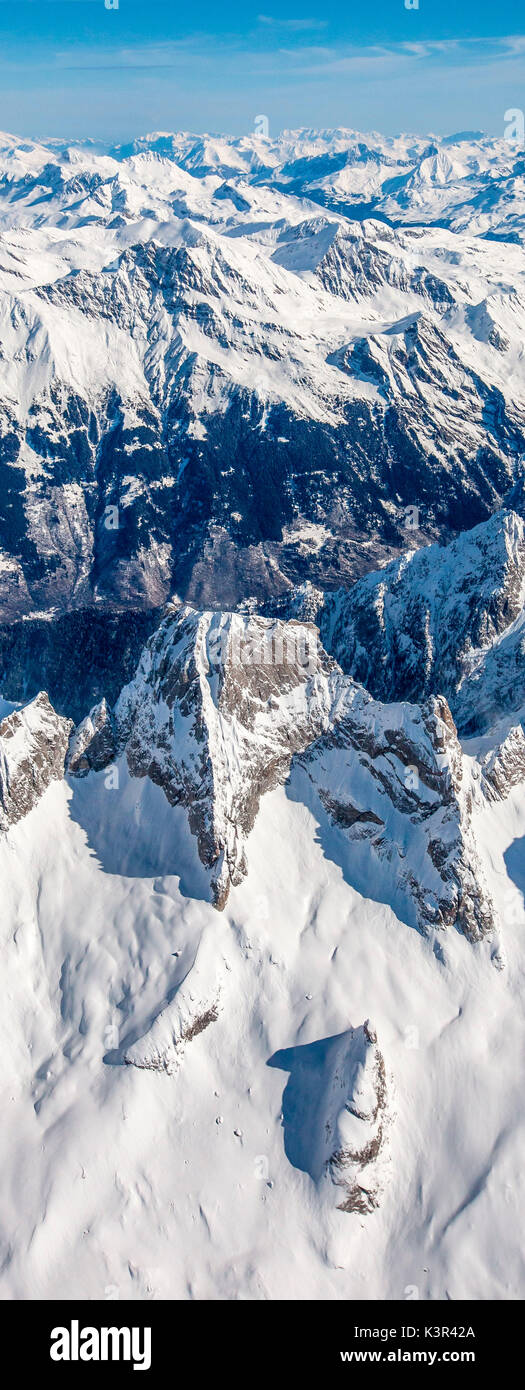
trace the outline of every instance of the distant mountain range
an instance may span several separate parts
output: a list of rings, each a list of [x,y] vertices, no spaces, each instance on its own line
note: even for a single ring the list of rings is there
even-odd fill
[[[525,288],[521,246],[513,242],[511,209],[522,212],[520,158],[505,141],[464,139],[454,143],[303,132],[278,140],[151,136],[129,148],[102,152],[89,146],[32,145],[4,137],[0,145],[0,320],[1,386],[0,617],[10,621],[22,615],[103,605],[109,608],[160,606],[174,591],[192,603],[226,605],[285,592],[304,578],[330,589],[409,547],[451,537],[487,518],[509,495],[524,448],[523,323]],[[483,196],[492,209],[490,218],[474,219],[470,202]]]

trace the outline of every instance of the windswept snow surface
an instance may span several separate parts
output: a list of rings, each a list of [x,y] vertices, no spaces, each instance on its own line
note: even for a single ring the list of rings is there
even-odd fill
[[[107,788],[102,772],[71,785],[57,783],[0,845],[3,890],[2,1131],[2,1297],[15,1298],[404,1298],[409,1285],[422,1299],[523,1297],[525,1266],[520,1228],[523,1199],[524,879],[518,850],[525,834],[524,798],[514,791],[502,808],[486,807],[477,827],[492,890],[505,910],[505,970],[495,970],[489,942],[474,946],[453,930],[427,939],[400,922],[389,907],[364,899],[342,875],[336,844],[323,853],[315,817],[288,786],[266,795],[251,838],[248,875],[220,915],[204,899],[203,873],[185,819],[148,780],[130,780],[120,766],[120,788]],[[337,1211],[332,1188],[318,1179],[316,1126],[331,1058],[342,1034],[371,1017],[385,1058],[388,1099],[388,1152],[381,1205],[367,1216]],[[124,1065],[124,1053],[142,1039],[191,973],[197,953],[204,957],[205,1005],[222,983],[222,1005],[214,1021],[188,1043],[176,1073]]]

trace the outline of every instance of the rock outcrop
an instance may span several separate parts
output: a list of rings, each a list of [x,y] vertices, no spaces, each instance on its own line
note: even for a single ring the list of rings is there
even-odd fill
[[[504,740],[495,748],[480,758],[482,777],[482,789],[488,800],[495,801],[506,799],[513,787],[525,781],[525,735],[521,724],[510,729]]]
[[[73,775],[82,776],[92,770],[97,771],[107,766],[112,760],[116,751],[116,741],[112,714],[104,698],[99,704],[95,706],[75,730],[70,742],[67,760],[67,771]]]
[[[368,1019],[362,1027],[351,1030],[336,1066],[327,1102],[326,1132],[328,1142],[335,1145],[327,1166],[331,1181],[337,1190],[337,1208],[347,1213],[368,1214],[379,1206],[385,1180],[388,1118],[387,1103],[387,1082],[384,1058],[378,1046],[377,1033]]]
[[[494,923],[494,910],[471,828],[472,797],[471,780],[446,700],[434,697],[421,707],[399,703],[386,706],[365,697],[363,691],[328,733],[299,760],[303,769],[320,804],[317,814],[324,810],[334,828],[340,832],[344,863],[362,892],[390,901],[399,915],[423,930],[457,925],[472,942],[490,933]]]
[[[222,909],[232,886],[240,883],[247,870],[246,845],[264,793],[287,780],[294,757],[308,781],[304,796],[318,797],[317,814],[328,817],[352,852],[347,869],[357,883],[365,876],[402,917],[425,930],[455,924],[473,941],[490,931],[494,913],[471,832],[471,784],[447,701],[436,696],[420,707],[406,704],[382,705],[342,672],[321,646],[314,625],[173,606],[144,650],[134,679],[122,692],[112,714],[103,702],[80,724],[70,743],[69,770],[77,775],[102,767],[124,753],[132,777],[147,777],[162,788],[170,804],[185,806],[202,862],[209,871],[213,902]]]
[[[361,682],[377,699],[420,701],[433,693],[446,695],[461,732],[470,733],[489,727],[501,714],[525,702],[525,630],[522,623],[525,600],[525,522],[513,511],[502,511],[445,547],[431,546],[412,552],[358,581],[350,590],[328,595],[316,608],[323,643],[349,675]]]
[[[239,883],[246,871],[245,840],[253,826],[262,794],[286,779],[293,754],[305,748],[330,725],[338,698],[343,698],[345,683],[332,660],[320,648],[315,627],[226,613],[198,612],[185,608],[171,611],[145,648],[134,680],[123,691],[114,710],[119,747],[124,748],[130,773],[138,777],[146,776],[162,787],[171,804],[185,804],[202,862],[211,870],[215,905],[223,907],[231,884]]]
[[[0,830],[4,831],[25,817],[38,802],[52,781],[62,778],[72,722],[56,714],[45,692],[40,692],[34,700],[6,716],[0,724]]]
[[[216,1021],[223,1006],[223,998],[229,966],[215,939],[205,935],[200,941],[192,964],[174,988],[171,997],[155,1016],[146,1032],[126,1048],[124,1054],[125,1063],[143,1069],[173,1073],[178,1069],[184,1056],[186,1046]]]

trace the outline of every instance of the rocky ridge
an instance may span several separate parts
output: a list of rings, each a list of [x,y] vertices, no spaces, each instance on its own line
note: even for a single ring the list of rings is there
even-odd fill
[[[368,1214],[379,1206],[388,1172],[387,1157],[387,1134],[390,1117],[385,1062],[378,1045],[377,1032],[368,1019],[362,1027],[352,1030],[340,1040],[330,1085],[326,1088],[326,1115],[324,1119],[324,1141],[328,1147],[336,1145],[327,1161],[327,1174],[338,1193],[337,1209],[349,1213]]]
[[[4,832],[29,814],[52,782],[63,778],[69,735],[73,726],[72,721],[62,718],[56,714],[45,692],[41,692],[31,702],[5,716],[0,723],[0,830]]]
[[[181,135],[138,143],[135,153],[0,142],[0,350],[3,366],[0,404],[0,621],[11,624],[28,615],[159,609],[175,591],[196,608],[233,608],[252,595],[261,604],[306,580],[331,591],[408,548],[451,537],[487,519],[512,491],[525,445],[525,406],[520,355],[525,294],[520,250],[510,241],[496,247],[480,233],[412,225],[415,211],[437,196],[441,223],[443,196],[460,185],[509,175],[508,147],[476,139],[452,161],[448,145],[435,157],[416,141],[396,146],[336,132],[319,140],[311,134],[276,143],[269,168],[259,159],[266,145],[235,147]],[[395,224],[369,213],[383,178],[399,160],[408,180]],[[292,148],[300,149],[299,194],[287,160]],[[376,188],[367,213],[362,194],[363,168]],[[309,177],[327,159],[326,179]]]
[[[349,675],[366,686],[376,698],[386,701],[405,699],[418,702],[431,694],[445,694],[461,732],[468,736],[487,728],[508,711],[517,710],[525,703],[524,624],[525,586],[525,524],[516,512],[503,510],[446,546],[428,546],[406,554],[378,571],[371,572],[349,589],[323,595],[307,586],[295,594],[291,610],[299,618],[305,606],[313,620],[319,623],[323,643]]]
[[[288,779],[292,762],[303,770],[319,797],[321,818],[328,816],[354,852],[354,867],[388,897],[394,893],[399,913],[423,929],[455,923],[473,940],[481,939],[493,926],[493,910],[470,829],[472,785],[446,700],[434,697],[421,708],[405,704],[383,706],[347,677],[321,647],[314,626],[239,614],[199,613],[185,607],[172,609],[146,646],[134,680],[122,692],[111,715],[106,706],[97,706],[76,731],[70,745],[69,772],[80,776],[124,754],[132,777],[148,777],[162,788],[171,805],[185,805],[203,864],[208,868],[215,906],[225,906],[231,886],[240,883],[247,872],[246,845],[263,794]]]
[[[68,741],[67,768],[70,777],[87,777],[124,758],[131,778],[147,778],[162,789],[171,806],[185,806],[216,907],[224,908],[232,887],[242,882],[248,869],[247,846],[263,794],[282,784],[309,805],[320,825],[326,849],[363,893],[393,903],[400,917],[424,932],[456,924],[472,942],[490,934],[497,921],[472,830],[472,811],[480,793],[490,800],[506,796],[525,774],[524,739],[519,724],[487,752],[485,745],[474,759],[464,756],[446,697],[432,694],[419,704],[375,699],[322,647],[315,624],[249,614],[197,610],[173,603],[144,649],[134,677],[111,707],[104,698],[80,721]],[[58,716],[43,693],[28,706],[7,716],[2,726],[4,828],[31,809],[52,778],[63,775],[67,738],[73,723]],[[516,600],[513,584],[493,607],[493,623]],[[14,763],[10,740],[17,734],[17,789],[12,793]],[[515,524],[502,518],[506,539]],[[348,624],[331,630],[347,637]],[[518,539],[522,523],[515,519]]]

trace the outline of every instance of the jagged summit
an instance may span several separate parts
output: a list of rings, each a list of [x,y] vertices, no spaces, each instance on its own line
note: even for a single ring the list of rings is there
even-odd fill
[[[191,828],[197,837],[202,861],[212,870],[214,894],[219,907],[225,902],[231,882],[238,882],[245,872],[244,839],[253,827],[262,793],[286,777],[293,752],[303,748],[329,726],[339,694],[335,665],[319,648],[316,629],[297,624],[182,608],[169,615],[145,648],[134,680],[121,694],[114,710],[119,745],[125,747],[129,771],[135,776],[147,775],[162,786],[169,802],[186,804]]]
[[[211,895],[217,908],[225,907],[231,887],[241,883],[249,870],[249,842],[264,795],[287,780],[295,766],[308,781],[298,791],[323,823],[327,816],[338,832],[341,851],[356,882],[371,878],[373,896],[393,902],[401,917],[422,929],[454,924],[474,941],[492,931],[496,919],[471,831],[473,785],[445,699],[432,699],[421,708],[405,704],[383,705],[345,675],[322,648],[315,625],[225,612],[200,612],[178,605],[172,607],[144,649],[134,679],[122,692],[111,712],[104,701],[80,724],[70,742],[68,769],[76,777],[101,770],[124,754],[129,774],[158,784],[171,806],[185,806],[202,863],[209,872]]]
[[[45,692],[41,692],[23,708],[13,710],[0,721],[0,831],[4,832],[29,814],[52,782],[63,777],[69,734],[72,728],[72,721],[57,716]]]
[[[480,792],[490,800],[504,797],[522,780],[524,763],[518,730],[489,757],[484,746],[474,767],[463,754],[446,698],[432,695],[421,704],[383,703],[375,699],[326,653],[314,624],[248,614],[198,611],[176,602],[146,644],[134,677],[111,708],[104,699],[77,726],[68,743],[67,770],[73,779],[87,777],[124,761],[131,779],[146,779],[161,789],[170,807],[184,807],[216,907],[224,908],[232,887],[241,884],[249,870],[249,843],[264,795],[290,780],[291,794],[309,806],[321,826],[329,823],[336,832],[333,853],[356,886],[393,905],[399,917],[424,931],[454,924],[474,941],[493,931],[498,922],[475,841],[472,819]],[[53,720],[62,740],[47,769],[47,754],[34,798],[23,802],[29,811],[53,776],[64,775],[65,733],[72,724],[55,716],[46,696],[39,696],[34,708]],[[11,714],[2,726],[7,750],[12,720],[22,732],[28,717],[24,712]]]
[[[260,604],[305,580],[330,591],[412,547],[449,539],[489,517],[511,492],[525,446],[521,327],[525,294],[521,250],[509,239],[494,244],[482,231],[503,236],[514,219],[504,181],[512,168],[507,142],[484,140],[443,145],[404,137],[399,142],[341,132],[301,133],[273,141],[161,134],[119,151],[5,140],[0,147],[0,345],[2,356],[0,399],[0,618],[5,623],[35,613],[160,608],[175,590],[196,607],[233,608],[253,595]],[[475,188],[486,197],[494,189],[494,222],[483,214],[458,229],[459,204]],[[515,177],[514,206],[519,206],[523,181]],[[406,525],[416,507],[418,526]]]
[[[357,582],[350,591],[318,598],[313,605],[325,644],[348,674],[365,685],[377,698],[419,700],[431,693],[445,693],[462,733],[484,730],[506,713],[525,705],[525,664],[523,658],[523,614],[525,602],[525,522],[516,512],[503,510],[446,547],[431,546],[408,554]]]

